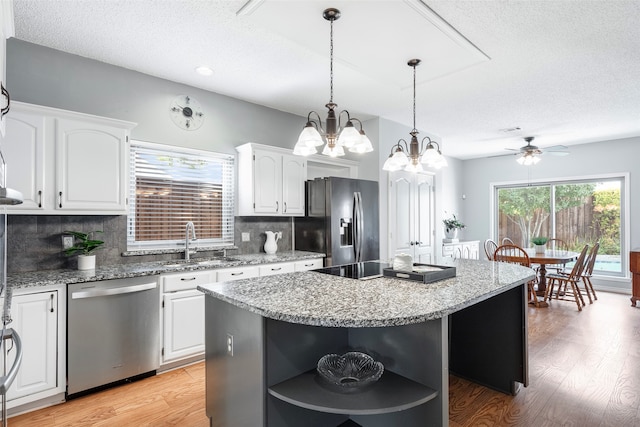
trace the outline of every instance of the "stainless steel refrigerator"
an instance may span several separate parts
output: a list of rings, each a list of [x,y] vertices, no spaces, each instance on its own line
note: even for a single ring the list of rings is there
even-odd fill
[[[295,217],[295,249],[325,253],[325,266],[339,265],[379,259],[379,231],[378,182],[374,181],[335,177],[327,177],[306,181],[306,217]]]
[[[22,346],[18,333],[9,326],[12,320],[10,313],[12,295],[11,288],[7,286],[6,251],[7,244],[6,227],[6,209],[4,205],[13,205],[22,203],[22,193],[6,187],[6,165],[0,149],[0,297],[3,301],[1,317],[2,323],[2,333],[0,341],[0,362],[2,366],[0,370],[0,383],[1,417],[0,422],[6,427],[7,423],[6,393],[16,376],[22,360]],[[12,363],[11,367],[6,366],[12,358]]]

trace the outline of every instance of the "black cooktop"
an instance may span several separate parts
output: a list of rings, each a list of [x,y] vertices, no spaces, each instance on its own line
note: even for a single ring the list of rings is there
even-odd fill
[[[366,261],[357,263],[332,266],[314,270],[312,271],[338,276],[355,279],[371,279],[377,277],[381,277],[383,274],[383,269],[391,266],[387,263],[376,261]]]

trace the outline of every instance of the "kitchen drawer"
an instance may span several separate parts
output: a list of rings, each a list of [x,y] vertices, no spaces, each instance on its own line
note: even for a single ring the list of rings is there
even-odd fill
[[[200,285],[211,283],[216,281],[216,271],[194,271],[192,272],[184,272],[176,274],[166,275],[161,275],[162,292],[173,292],[194,289]]]
[[[306,271],[321,268],[323,267],[323,260],[322,258],[319,258],[315,259],[311,259],[299,261],[295,262],[295,271]]]
[[[272,275],[283,274],[293,272],[295,271],[295,262],[288,262],[286,263],[282,263],[263,265],[259,266],[260,277],[268,276]]]
[[[217,271],[217,282],[236,280],[257,277],[259,276],[259,270],[257,266],[245,266],[235,268],[221,269]]]

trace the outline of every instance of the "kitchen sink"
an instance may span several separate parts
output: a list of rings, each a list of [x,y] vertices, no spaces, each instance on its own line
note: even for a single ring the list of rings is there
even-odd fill
[[[175,260],[167,261],[162,265],[165,267],[180,267],[192,265],[193,266],[213,266],[235,261],[237,261],[236,259],[227,257],[221,257],[219,258],[196,259],[186,260]]]

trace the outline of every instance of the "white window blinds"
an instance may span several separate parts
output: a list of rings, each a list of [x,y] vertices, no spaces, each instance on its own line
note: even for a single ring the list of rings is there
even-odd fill
[[[130,153],[130,191],[128,225],[128,250],[151,248],[173,248],[184,245],[186,223],[190,221],[194,223],[199,247],[220,247],[232,245],[234,241],[234,156],[203,151],[132,141]]]

